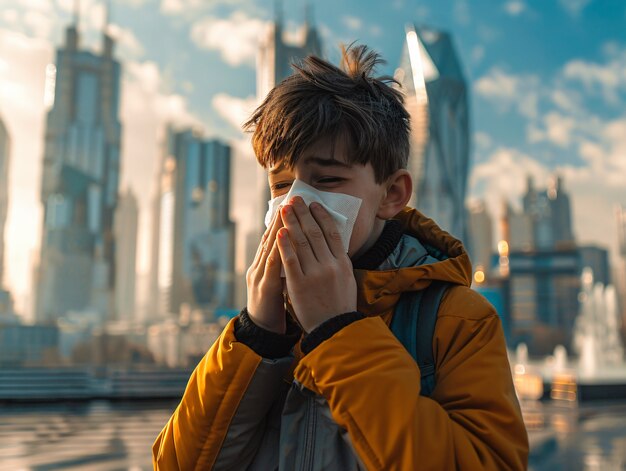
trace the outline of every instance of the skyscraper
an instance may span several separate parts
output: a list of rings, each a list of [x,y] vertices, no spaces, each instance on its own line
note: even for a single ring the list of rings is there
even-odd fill
[[[414,196],[410,202],[427,216],[432,218],[444,229],[463,240],[467,235],[465,203],[470,154],[468,88],[450,34],[440,31],[411,25],[407,27],[404,47],[396,77],[406,95],[406,106],[411,116],[412,123],[409,168],[414,180]],[[425,113],[426,102],[428,107]]]
[[[491,260],[494,249],[493,238],[493,227],[491,218],[488,212],[484,201],[480,201],[469,208],[468,227],[468,247],[474,273],[478,270],[482,271],[484,275],[488,275],[491,267]]]
[[[618,232],[618,244],[619,252],[622,258],[626,261],[626,206],[618,206],[616,209],[616,217]]]
[[[167,133],[167,140],[160,173],[155,222],[158,226],[152,269],[156,273],[160,314],[178,314],[183,304],[196,308],[207,310],[233,307],[234,285],[234,259],[235,227],[230,218],[230,172],[231,148],[216,140],[205,140],[189,130],[177,131],[170,128]]]
[[[115,269],[115,241],[113,233],[113,220],[118,197],[121,125],[118,118],[120,95],[120,65],[113,57],[114,41],[103,29],[103,48],[100,54],[80,49],[77,14],[74,24],[67,28],[64,46],[57,50],[55,67],[48,67],[56,72],[54,101],[47,117],[46,125],[41,196],[44,212],[40,260],[36,283],[36,319],[40,322],[53,322],[68,311],[92,310],[100,313],[105,318],[112,315],[114,309]]]
[[[115,293],[116,305],[116,312],[118,319],[129,320],[135,320],[136,262],[138,228],[139,206],[135,195],[129,187],[120,197],[115,215],[114,233],[116,242],[116,289]]]
[[[280,3],[276,4],[275,21],[270,24],[266,36],[261,41],[257,57],[257,97],[259,104],[272,88],[292,73],[291,64],[295,61],[312,54],[322,55],[322,45],[316,29],[312,24],[310,7],[307,6],[303,37],[301,43],[289,43],[285,38],[283,19]]]
[[[547,190],[538,191],[535,187],[532,177],[527,177],[527,191],[523,198],[523,212],[532,219],[533,229],[533,245],[536,250],[548,249],[570,248],[574,246],[574,238],[571,220],[571,208],[569,195],[564,191],[562,177],[555,176],[550,179]]]
[[[8,182],[10,143],[9,134],[0,116],[0,291],[4,286],[4,250],[5,246],[4,241],[4,236],[8,205]]]

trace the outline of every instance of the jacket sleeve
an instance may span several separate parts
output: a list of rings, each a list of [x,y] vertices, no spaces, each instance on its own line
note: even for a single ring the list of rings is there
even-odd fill
[[[295,372],[296,379],[306,387],[325,397],[338,424],[348,431],[356,452],[369,470],[414,470],[419,462],[419,469],[430,470],[454,469],[465,470],[523,470],[527,467],[528,440],[512,381],[502,329],[497,314],[483,297],[465,287],[457,287],[449,290],[441,303],[433,343],[436,365],[436,385],[431,398],[420,397],[420,373],[416,363],[387,327],[381,318],[371,317],[350,324],[322,343],[302,359]]]
[[[294,358],[263,359],[247,346],[236,339],[234,331],[235,319],[233,319],[201,361],[192,374],[180,403],[153,445],[153,464],[155,470],[245,469],[253,459],[264,437],[268,413],[284,390],[284,378],[292,364]]]

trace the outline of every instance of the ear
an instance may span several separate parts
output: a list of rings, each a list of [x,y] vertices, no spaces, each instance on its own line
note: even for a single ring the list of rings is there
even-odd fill
[[[376,215],[378,218],[386,220],[392,218],[397,215],[400,211],[406,207],[412,195],[412,179],[410,173],[405,169],[399,169],[390,176],[383,185],[386,185],[386,191],[379,205],[378,211]]]

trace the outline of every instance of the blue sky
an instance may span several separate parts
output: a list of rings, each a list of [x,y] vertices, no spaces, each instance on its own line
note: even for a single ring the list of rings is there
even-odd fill
[[[425,1],[393,0],[389,2],[320,0],[313,4],[313,22],[321,33],[326,55],[336,62],[339,43],[358,40],[378,50],[389,63],[380,72],[393,74],[402,50],[405,24],[411,21],[451,32],[470,87],[473,146],[470,198],[484,198],[496,214],[503,198],[517,204],[528,172],[543,186],[552,172],[559,171],[572,195],[576,236],[582,241],[599,243],[616,249],[615,204],[626,204],[626,3],[620,0],[437,0]],[[245,221],[253,217],[248,201],[256,184],[248,142],[237,128],[255,104],[255,55],[259,37],[274,14],[274,1],[232,0],[114,0],[111,31],[118,39],[118,56],[124,65],[121,117],[124,126],[123,161],[123,186],[131,185],[141,203],[140,270],[145,271],[150,216],[148,212],[159,154],[158,137],[166,121],[200,128],[209,136],[231,141],[235,151],[234,214],[245,230]],[[9,282],[18,294],[18,303],[28,290],[40,237],[41,211],[38,199],[43,135],[45,66],[54,60],[54,48],[62,42],[64,28],[71,21],[73,0],[0,0],[0,113],[12,134],[11,203],[7,236]],[[81,29],[86,46],[97,49],[104,15],[103,1],[81,0]],[[283,13],[289,36],[298,37],[304,16],[304,2],[284,2]]]

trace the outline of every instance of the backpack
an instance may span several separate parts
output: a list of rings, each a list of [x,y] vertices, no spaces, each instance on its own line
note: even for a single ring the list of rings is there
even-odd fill
[[[445,292],[452,284],[440,281],[433,281],[427,288],[417,291],[403,292],[394,310],[394,314],[391,322],[390,329],[415,360],[419,367],[421,375],[421,388],[420,395],[430,397],[435,386],[435,365],[432,344],[439,306]]]

